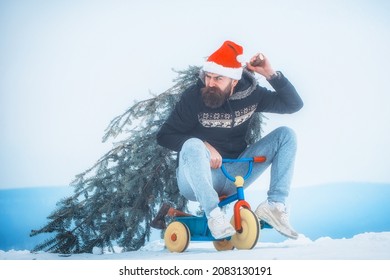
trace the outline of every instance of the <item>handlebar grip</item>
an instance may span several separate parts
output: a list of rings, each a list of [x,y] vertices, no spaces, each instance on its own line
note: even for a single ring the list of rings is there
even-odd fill
[[[253,161],[256,163],[262,163],[266,161],[266,157],[264,156],[256,156],[258,157],[253,157]]]

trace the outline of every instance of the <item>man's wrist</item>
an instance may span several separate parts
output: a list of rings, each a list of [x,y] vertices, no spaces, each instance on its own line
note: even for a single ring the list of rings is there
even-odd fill
[[[284,76],[280,71],[276,71],[276,76],[272,77],[271,79],[267,79],[267,80],[271,85],[274,89],[278,89],[284,87],[287,82],[287,80]]]
[[[275,79],[279,77],[279,73],[275,71],[273,71],[273,72],[267,75],[266,78],[268,81],[271,80]]]

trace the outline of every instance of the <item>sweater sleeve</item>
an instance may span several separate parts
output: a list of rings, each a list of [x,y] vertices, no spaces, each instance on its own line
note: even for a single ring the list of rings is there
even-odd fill
[[[269,82],[274,89],[274,91],[269,90],[265,88],[258,86],[256,90],[260,92],[261,99],[258,106],[257,111],[262,112],[278,113],[282,114],[289,113],[293,113],[299,111],[303,106],[303,102],[295,88],[285,76],[280,72],[278,72],[280,76],[277,78],[270,80]]]
[[[196,109],[197,104],[193,97],[195,93],[190,90],[185,92],[184,92],[181,98],[168,118],[157,133],[157,140],[158,144],[162,146],[177,152],[181,150],[181,148],[185,141],[192,137],[191,132],[194,127],[198,124]]]

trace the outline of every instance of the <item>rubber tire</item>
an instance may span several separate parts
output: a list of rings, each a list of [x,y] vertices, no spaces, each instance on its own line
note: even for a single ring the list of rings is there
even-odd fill
[[[187,248],[189,244],[190,240],[190,232],[187,226],[181,222],[175,221],[168,225],[164,234],[164,238],[165,244],[167,248],[170,252],[175,252],[179,253],[184,252]]]
[[[234,248],[234,246],[231,240],[223,239],[224,240],[219,240],[213,241],[213,244],[216,250],[218,251],[222,251],[233,250]]]
[[[257,216],[250,210],[246,208],[241,208],[240,211],[242,228],[242,232],[238,232],[232,236],[231,241],[236,249],[252,249],[257,243],[260,234],[260,230],[259,223]],[[231,220],[231,224],[235,227],[234,215]]]

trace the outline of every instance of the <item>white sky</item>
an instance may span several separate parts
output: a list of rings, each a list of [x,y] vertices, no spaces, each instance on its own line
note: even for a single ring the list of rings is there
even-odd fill
[[[299,144],[294,181],[294,187],[342,181],[390,182],[390,129],[390,93],[388,87],[388,66],[390,62],[390,5],[388,1],[259,1],[203,0],[183,1],[179,0],[151,1],[21,1],[2,0],[0,7],[0,188],[31,186],[66,185],[79,173],[88,168],[110,149],[112,143],[102,144],[101,139],[110,121],[138,100],[150,97],[149,92],[160,93],[171,87],[175,74],[171,69],[183,69],[190,65],[199,65],[226,40],[232,40],[242,45],[247,59],[260,50],[268,56],[275,69],[280,70],[290,79],[302,96],[306,106],[295,115],[267,115],[266,133],[281,125],[288,125],[297,132]],[[259,79],[266,86],[264,79]]]

